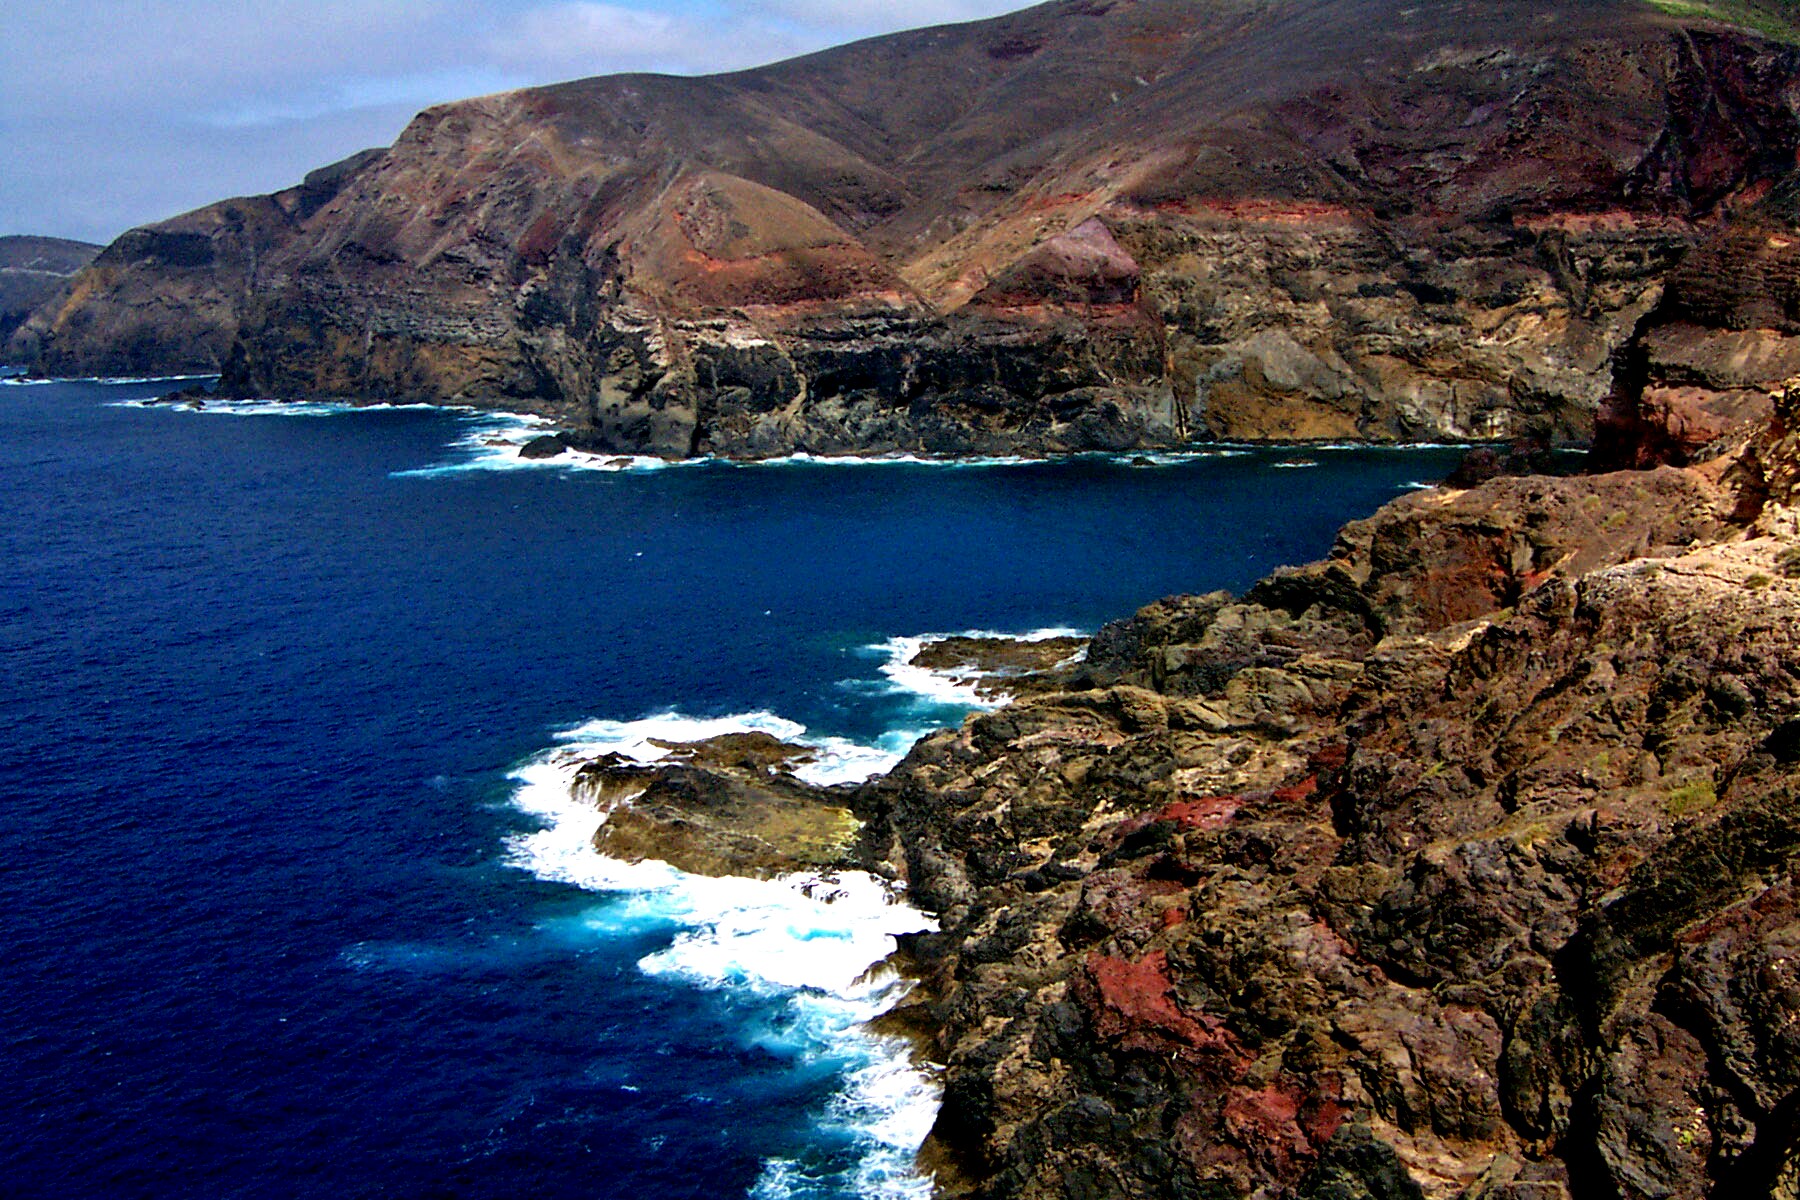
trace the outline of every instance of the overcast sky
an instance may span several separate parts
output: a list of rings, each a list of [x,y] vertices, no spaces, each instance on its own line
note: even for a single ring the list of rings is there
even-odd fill
[[[614,71],[701,73],[745,67],[896,29],[987,16],[1028,6],[1023,0],[610,0],[235,0],[0,0],[0,234],[35,233],[106,242],[126,229],[229,196],[269,192],[297,182],[308,170],[369,146],[390,144],[416,110],[439,101]]]

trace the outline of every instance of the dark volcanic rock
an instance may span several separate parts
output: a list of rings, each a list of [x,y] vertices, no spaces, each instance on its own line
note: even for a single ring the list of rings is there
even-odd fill
[[[125,236],[82,278],[70,304],[39,312],[15,344],[49,372],[222,367],[233,393],[459,401],[547,413],[584,432],[601,452],[756,457],[794,452],[1036,453],[1166,446],[1197,438],[1584,438],[1606,390],[1606,365],[1657,301],[1670,270],[1724,211],[1752,203],[1792,167],[1800,131],[1791,100],[1800,66],[1779,12],[1759,9],[1754,31],[1719,24],[1708,6],[1500,1],[1470,6],[1375,0],[1212,4],[1062,0],[988,21],[897,35],[751,71],[709,78],[605,77],[448,105],[421,113],[391,150],[355,158],[275,197],[228,202]],[[1693,430],[1736,413],[1736,384],[1728,401],[1669,399]]]
[[[519,457],[529,460],[541,460],[555,457],[564,453],[569,449],[568,441],[560,435],[552,434],[533,438],[519,448]]]
[[[595,849],[611,857],[634,862],[652,858],[697,874],[763,877],[833,868],[845,862],[859,822],[837,795],[796,781],[790,771],[810,758],[809,752],[760,733],[721,736],[696,743],[667,745],[668,757],[648,766],[612,754],[588,762],[577,771],[573,793],[595,804],[608,816],[595,837]]]
[[[1775,399],[1776,422],[1723,466],[1574,478],[1500,478],[1470,490],[1414,494],[1347,528],[1328,561],[1275,574],[1237,602],[1223,595],[1166,599],[1097,635],[1070,691],[1040,694],[924,741],[895,772],[863,789],[864,856],[895,865],[944,926],[914,963],[928,991],[910,1018],[946,1069],[945,1105],[926,1155],[943,1194],[978,1196],[1546,1197],[1791,1195],[1795,1186],[1796,1018],[1794,869],[1799,858],[1800,586],[1782,573],[1798,544],[1787,395]]]

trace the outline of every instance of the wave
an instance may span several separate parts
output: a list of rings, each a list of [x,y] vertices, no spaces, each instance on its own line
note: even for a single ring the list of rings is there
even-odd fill
[[[142,376],[128,377],[99,377],[43,378],[18,375],[0,376],[0,386],[37,386],[64,383],[78,383],[107,386],[134,385],[153,383],[188,383],[219,378],[216,373]]]
[[[853,454],[831,455],[801,452],[763,459],[735,459],[711,455],[680,459],[566,449],[548,458],[525,458],[522,448],[555,424],[546,418],[518,417],[533,424],[513,429],[489,428],[457,440],[450,449],[461,453],[456,461],[396,473],[424,477],[480,471],[545,470],[643,473],[678,467],[707,466],[724,469],[747,470],[805,467],[882,467],[905,466],[945,469],[993,469],[1088,461],[1143,467],[1177,466],[1210,459],[1246,456],[1252,451],[1233,447],[1186,451],[1069,454],[1050,457],[1003,456],[933,457],[910,453]]]
[[[464,407],[452,407],[421,402],[413,403],[382,402],[362,404],[340,401],[290,401],[263,399],[227,399],[211,398],[172,400],[158,397],[108,401],[107,407],[157,409],[166,411],[208,415],[250,416],[321,417],[385,411],[446,411],[470,415],[478,411]]]
[[[553,419],[530,414],[488,411],[475,416],[473,428],[448,447],[456,457],[449,462],[395,472],[396,477],[437,477],[473,472],[549,469],[562,471],[643,472],[711,461],[704,459],[670,460],[652,456],[604,454],[568,449],[550,458],[527,458],[521,453],[527,444],[553,430],[557,424]]]
[[[1467,450],[1486,444],[1495,444],[1474,441],[1452,442],[1351,442],[1304,443],[1304,448],[1309,451],[1393,451],[1397,452]],[[1271,448],[1281,448],[1272,444]]]
[[[912,1063],[908,1044],[866,1028],[904,996],[911,985],[882,965],[901,934],[936,929],[933,919],[902,902],[890,884],[864,872],[787,876],[770,880],[700,877],[654,861],[628,863],[600,855],[592,844],[605,816],[574,794],[575,774],[584,760],[608,752],[651,763],[670,753],[660,742],[692,741],[734,732],[761,732],[813,746],[819,758],[801,771],[816,780],[836,781],[873,774],[889,752],[836,739],[807,739],[803,726],[766,711],[702,719],[669,712],[636,721],[592,721],[556,734],[557,745],[513,770],[514,804],[543,826],[509,839],[507,862],[538,877],[594,891],[631,894],[625,905],[596,916],[598,930],[664,928],[674,933],[669,945],[638,960],[645,973],[704,988],[740,990],[779,1001],[780,1016],[758,1034],[770,1049],[812,1065],[829,1065],[845,1082],[816,1120],[825,1141],[852,1144],[851,1161],[776,1158],[766,1162],[752,1194],[774,1200],[843,1193],[911,1200],[929,1195],[929,1183],[914,1170],[915,1155],[934,1121],[940,1097],[935,1078]]]
[[[1039,456],[1005,455],[938,457],[901,452],[860,455],[855,454],[825,455],[803,452],[757,460],[720,460],[741,468],[812,466],[856,467],[865,466],[922,466],[947,469],[1022,467],[1075,462],[1096,462],[1132,466],[1174,466],[1218,458],[1243,457],[1252,451],[1233,446],[1214,446],[1203,449],[1160,451],[1091,451]]]
[[[892,691],[905,693],[937,706],[977,710],[994,710],[1014,699],[991,682],[1005,677],[1002,673],[966,666],[950,671],[917,665],[913,660],[929,645],[951,638],[987,639],[1038,642],[1058,638],[1087,638],[1090,632],[1068,627],[1048,627],[1020,634],[983,630],[898,636],[865,648],[885,659],[878,669]],[[1071,666],[1085,656],[1085,647],[1055,666]]]

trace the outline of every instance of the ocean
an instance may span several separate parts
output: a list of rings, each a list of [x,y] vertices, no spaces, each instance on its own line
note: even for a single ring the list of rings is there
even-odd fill
[[[1451,469],[1460,450],[1312,448],[1049,462],[664,464],[594,458],[521,462],[533,422],[440,409],[208,404],[200,409],[144,405],[169,383],[83,381],[0,387],[0,1038],[0,1193],[10,1197],[830,1197],[926,1195],[909,1164],[935,1112],[931,1071],[859,1024],[898,998],[905,982],[863,969],[928,918],[853,875],[825,884],[695,879],[656,865],[607,863],[586,846],[596,818],[567,794],[573,761],[604,748],[654,755],[653,738],[762,727],[818,746],[816,779],[853,780],[894,761],[920,732],[959,720],[974,698],[904,664],[920,636],[959,631],[1090,630],[1166,593],[1243,587],[1275,566],[1320,556],[1341,523]]]

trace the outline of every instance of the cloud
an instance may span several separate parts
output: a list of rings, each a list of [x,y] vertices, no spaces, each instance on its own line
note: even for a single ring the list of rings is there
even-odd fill
[[[1011,0],[911,0],[902,7],[886,0],[755,0],[748,8],[762,15],[818,29],[857,35],[972,20],[1016,10],[1026,6]]]
[[[622,70],[645,70],[675,73],[704,73],[752,66],[816,47],[761,22],[748,21],[732,13],[708,14],[639,9],[611,3],[577,2],[551,5],[530,10],[514,25],[488,42],[495,60],[525,71],[562,68],[573,77]]]
[[[152,221],[227,196],[273,190],[297,181],[306,171],[370,145],[388,144],[418,108],[475,94],[619,71],[698,73],[737,69],[904,27],[980,17],[1023,6],[1018,0],[915,0],[904,6],[873,0],[339,0],[261,0],[255,5],[225,5],[213,0],[6,0],[0,35],[0,129],[9,158],[0,176],[0,233],[43,233],[107,241],[131,225]]]

